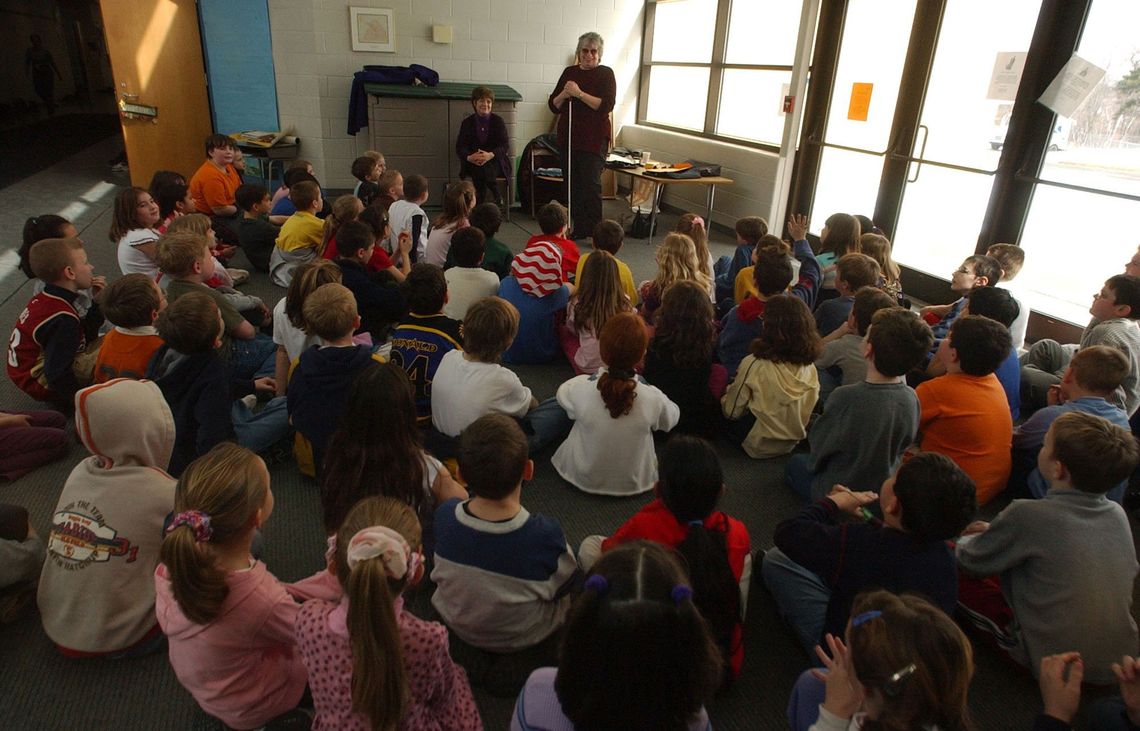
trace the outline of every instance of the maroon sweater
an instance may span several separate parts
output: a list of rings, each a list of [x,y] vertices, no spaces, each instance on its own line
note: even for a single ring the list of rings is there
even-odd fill
[[[616,80],[611,67],[599,65],[588,72],[576,65],[565,68],[548,99],[548,107],[559,116],[557,131],[559,147],[566,150],[568,118],[567,105],[574,104],[572,146],[573,151],[591,152],[601,155],[605,154],[610,141],[610,127],[609,114],[615,105],[616,91]],[[554,106],[553,100],[561,91],[567,81],[575,81],[583,92],[601,98],[601,104],[596,111],[579,100],[568,100],[564,102],[561,110]]]

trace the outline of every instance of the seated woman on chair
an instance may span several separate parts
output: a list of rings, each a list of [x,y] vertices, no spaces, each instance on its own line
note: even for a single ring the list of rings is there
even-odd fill
[[[472,91],[471,102],[475,112],[462,121],[456,142],[456,152],[461,162],[460,177],[472,181],[476,191],[477,203],[484,203],[489,192],[494,203],[502,205],[497,183],[497,177],[510,178],[509,139],[505,123],[500,116],[491,112],[494,101],[494,91],[484,86],[477,86]]]

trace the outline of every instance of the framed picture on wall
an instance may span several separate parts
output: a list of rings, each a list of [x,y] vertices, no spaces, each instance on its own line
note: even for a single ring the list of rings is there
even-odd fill
[[[350,7],[350,32],[353,51],[362,51],[395,53],[394,11],[390,9],[366,7]]]

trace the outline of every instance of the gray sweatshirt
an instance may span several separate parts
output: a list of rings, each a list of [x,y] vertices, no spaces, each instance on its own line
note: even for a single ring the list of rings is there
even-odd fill
[[[1040,500],[1015,500],[995,518],[986,532],[960,539],[956,553],[961,570],[976,576],[1000,575],[1002,592],[1015,616],[1009,629],[1018,641],[1009,654],[1038,674],[1042,656],[1073,650],[1081,652],[1087,684],[1115,684],[1110,665],[1125,654],[1134,655],[1138,648],[1137,626],[1131,616],[1132,590],[1138,567],[1131,531],[1123,509],[1103,495],[1053,488]]]

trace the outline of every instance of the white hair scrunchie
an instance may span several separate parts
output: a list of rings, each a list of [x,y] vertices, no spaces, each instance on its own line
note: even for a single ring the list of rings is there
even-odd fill
[[[405,538],[396,531],[384,526],[373,526],[361,530],[354,535],[347,548],[346,559],[350,571],[361,561],[380,559],[384,567],[385,574],[389,577],[398,580],[409,578],[414,574],[422,561],[421,554],[412,551]]]

